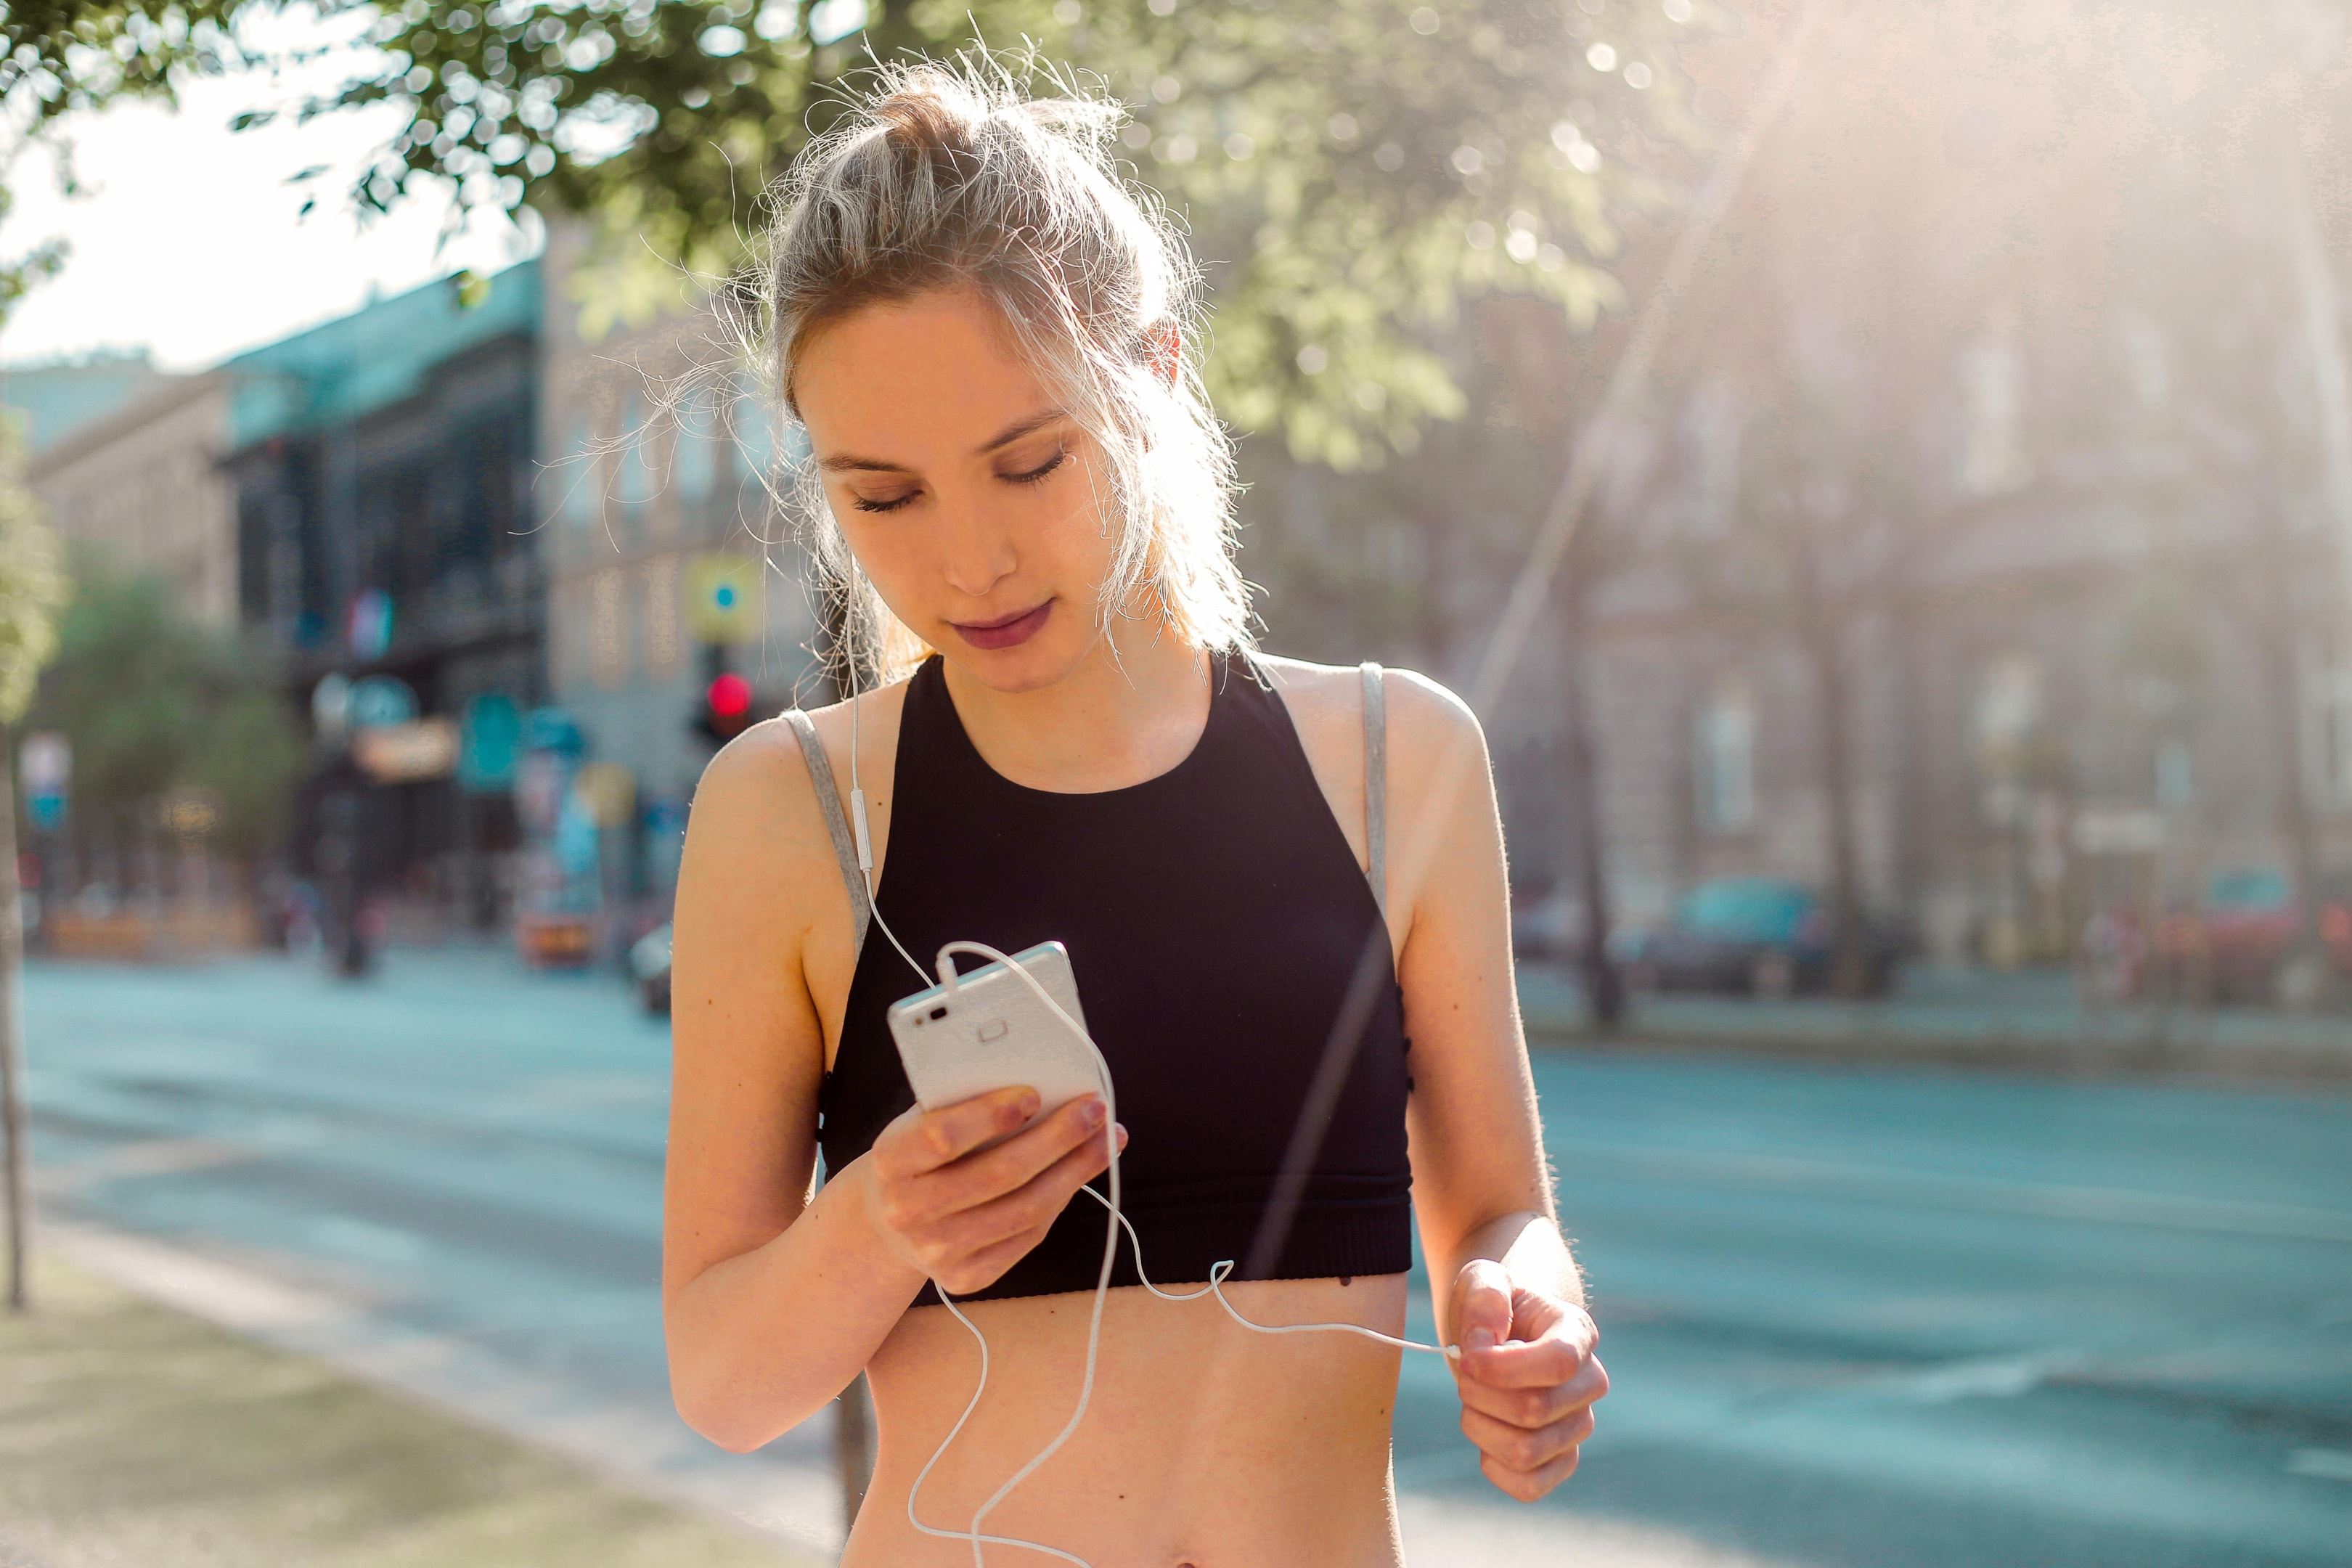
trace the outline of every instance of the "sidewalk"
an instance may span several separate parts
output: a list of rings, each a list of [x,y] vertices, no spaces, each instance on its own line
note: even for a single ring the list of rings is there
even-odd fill
[[[37,1312],[0,1316],[0,1568],[797,1568],[809,1561],[688,1510],[631,1491],[569,1461],[383,1393],[312,1359],[264,1348],[199,1320],[150,1303],[46,1253],[37,1262]]]
[[[1858,1003],[1813,996],[1779,999],[1682,994],[1636,995],[1623,1027],[1604,1036],[1591,1028],[1575,974],[1566,966],[1529,963],[1517,971],[1523,1017],[1531,1044],[1608,1048],[1725,1050],[1827,1061],[1952,1064],[2075,1073],[2135,1073],[2341,1083],[2352,1079],[2352,1018],[2339,1014],[2298,1015],[2252,1007],[2191,1008],[2143,1005],[2085,1008],[2066,971],[1991,972],[1907,965],[1890,996]]]

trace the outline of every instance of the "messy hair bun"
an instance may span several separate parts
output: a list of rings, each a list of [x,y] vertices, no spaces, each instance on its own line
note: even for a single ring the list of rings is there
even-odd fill
[[[1195,646],[1231,649],[1248,643],[1246,593],[1233,555],[1233,445],[1213,413],[1199,374],[1199,271],[1156,199],[1121,180],[1108,153],[1122,111],[1116,104],[1074,91],[1049,99],[1024,96],[1003,70],[977,54],[954,62],[884,66],[839,126],[806,149],[778,191],[764,276],[767,358],[787,415],[798,418],[793,374],[803,348],[826,327],[863,307],[946,289],[970,289],[1001,311],[1019,352],[1105,456],[1117,547],[1098,609],[1107,634],[1129,616],[1164,622]],[[902,672],[922,651],[856,574],[811,465],[801,477],[802,509],[827,588],[847,595],[860,656],[885,675]]]

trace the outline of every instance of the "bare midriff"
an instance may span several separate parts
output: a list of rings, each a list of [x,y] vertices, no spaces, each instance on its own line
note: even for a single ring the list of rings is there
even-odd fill
[[[1390,1436],[1401,1352],[1350,1333],[1262,1335],[1237,1325],[1209,1298],[1176,1304],[1130,1287],[1108,1293],[1094,1394],[1082,1422],[1059,1451],[984,1518],[982,1531],[1053,1545],[1101,1568],[1399,1568],[1390,1468]],[[1066,1425],[1080,1394],[1092,1292],[975,1302],[963,1308],[989,1342],[988,1389],[971,1419],[924,1483],[917,1509],[927,1526],[963,1531],[978,1507]],[[906,1313],[868,1366],[880,1434],[876,1476],[844,1558],[844,1568],[908,1564],[966,1568],[974,1561],[968,1542],[923,1536],[908,1522],[907,1493],[970,1399],[980,1371],[980,1346],[944,1308],[924,1307]],[[1224,1287],[1236,1310],[1261,1324],[1344,1321],[1401,1335],[1406,1312],[1404,1276],[1258,1282]],[[988,1561],[1012,1568],[1055,1560],[1012,1546],[988,1547]]]

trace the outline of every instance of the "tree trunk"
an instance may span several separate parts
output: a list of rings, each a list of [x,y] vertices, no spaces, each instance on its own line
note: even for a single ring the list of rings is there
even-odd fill
[[[1593,1026],[1606,1033],[1622,1022],[1626,1000],[1622,977],[1608,946],[1612,920],[1606,865],[1603,816],[1585,685],[1590,649],[1583,629],[1581,595],[1576,595],[1569,605],[1569,660],[1565,673],[1568,782],[1571,828],[1578,856],[1584,924],[1580,966],[1586,1004]]]
[[[1833,943],[1830,982],[1833,994],[1857,998],[1868,993],[1872,977],[1863,923],[1850,773],[1847,690],[1837,621],[1819,615],[1817,606],[1812,628],[1802,639],[1814,668],[1816,689],[1820,698],[1822,783],[1827,805]]]
[[[24,1086],[24,1063],[19,992],[23,939],[15,821],[11,731],[0,724],[0,1127],[5,1127],[5,1203],[7,1231],[9,1308],[17,1313],[30,1310],[28,1277],[30,1214],[28,1119]]]

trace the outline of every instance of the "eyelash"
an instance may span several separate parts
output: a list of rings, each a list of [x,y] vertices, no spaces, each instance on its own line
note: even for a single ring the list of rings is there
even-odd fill
[[[1067,458],[1067,449],[1056,450],[1052,458],[1038,468],[1021,473],[998,476],[1007,482],[1018,484],[1034,484],[1041,482],[1060,468]],[[877,501],[860,497],[853,499],[855,510],[867,513],[887,513],[901,509],[914,498],[915,491],[887,501]]]

